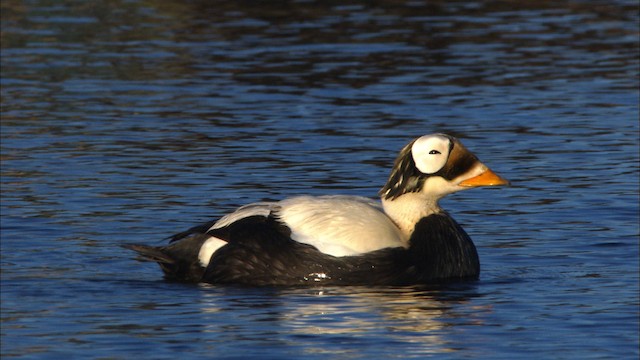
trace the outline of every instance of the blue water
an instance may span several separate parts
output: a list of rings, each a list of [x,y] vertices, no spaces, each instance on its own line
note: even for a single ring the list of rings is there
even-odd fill
[[[340,358],[635,359],[639,358],[639,117],[638,5],[635,1],[529,2],[378,2],[371,4],[304,1],[284,2],[138,1],[6,1],[2,1],[1,44],[1,357],[6,358],[275,358]],[[187,285],[163,282],[157,265],[133,261],[133,255],[117,245],[127,242],[161,244],[165,236],[222,215],[242,204],[302,194],[351,194],[373,197],[384,183],[397,150],[416,136],[443,131],[454,135],[498,173],[512,181],[512,187],[473,190],[449,196],[442,204],[474,239],[482,262],[481,280],[442,288],[319,287],[306,289]]]

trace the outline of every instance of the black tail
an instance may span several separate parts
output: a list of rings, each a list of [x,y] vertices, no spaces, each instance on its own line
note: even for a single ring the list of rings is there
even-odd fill
[[[144,245],[132,244],[125,244],[121,247],[137,252],[139,256],[138,259],[142,261],[154,261],[160,264],[175,264],[175,260],[163,251],[163,247],[156,247]]]
[[[160,266],[167,280],[186,282],[200,282],[205,269],[200,263],[198,257],[200,249],[204,241],[211,236],[204,234],[197,234],[173,243],[167,246],[156,247],[152,246],[135,244],[123,244],[121,247],[135,251],[139,255],[138,259],[142,261],[154,261]]]

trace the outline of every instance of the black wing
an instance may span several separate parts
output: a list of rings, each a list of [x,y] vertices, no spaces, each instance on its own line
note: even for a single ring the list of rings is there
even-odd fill
[[[170,243],[180,240],[190,235],[195,234],[205,234],[219,219],[215,219],[205,223],[198,225],[192,227],[186,230],[176,234],[169,236],[168,239],[170,239]]]

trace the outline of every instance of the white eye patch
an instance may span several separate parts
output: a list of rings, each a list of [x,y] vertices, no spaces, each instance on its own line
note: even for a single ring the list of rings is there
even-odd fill
[[[414,143],[411,150],[413,159],[419,171],[425,174],[432,174],[438,171],[446,164],[449,154],[450,144],[451,140],[445,136],[437,134],[421,136]]]

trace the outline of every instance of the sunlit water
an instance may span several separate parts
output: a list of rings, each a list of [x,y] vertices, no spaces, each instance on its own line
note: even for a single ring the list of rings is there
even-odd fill
[[[257,4],[253,2],[71,1],[2,1],[2,129],[1,354],[3,358],[162,358],[207,357],[230,358],[400,358],[434,356],[442,358],[578,358],[638,358],[638,187],[638,9],[635,1],[595,2],[376,2],[377,6],[311,1]],[[156,265],[134,262],[132,254],[117,246],[125,242],[160,244],[165,236],[218,216],[242,204],[300,194],[353,194],[373,197],[385,181],[397,151],[413,137],[437,131],[455,134],[491,168],[514,183],[510,188],[480,189],[452,195],[442,203],[475,240],[482,263],[481,280],[443,288],[375,288],[359,287],[292,289],[192,286],[164,282]]]

